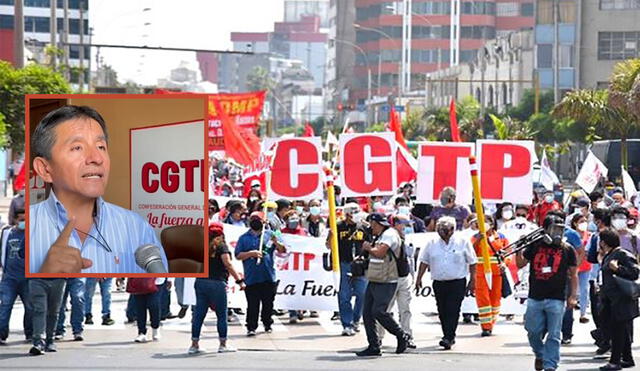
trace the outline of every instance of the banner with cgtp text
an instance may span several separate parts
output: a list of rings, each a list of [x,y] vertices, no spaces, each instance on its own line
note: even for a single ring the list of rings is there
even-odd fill
[[[143,217],[154,229],[159,237],[162,230],[167,227],[176,225],[191,224],[203,225],[204,215],[204,172],[204,121],[194,121],[147,127],[134,128],[130,130],[131,166],[131,210]]]

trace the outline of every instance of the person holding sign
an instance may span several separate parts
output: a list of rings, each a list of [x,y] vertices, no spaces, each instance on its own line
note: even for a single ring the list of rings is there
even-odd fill
[[[108,182],[110,170],[110,158],[108,150],[108,138],[105,121],[99,113],[90,107],[69,105],[57,109],[47,114],[36,127],[31,140],[34,170],[51,188],[48,198],[43,202],[30,206],[29,225],[29,272],[34,273],[61,274],[70,273],[146,273],[136,262],[134,254],[139,247],[146,245],[161,246],[153,229],[142,217],[131,211],[102,200]],[[164,250],[160,248],[161,259],[166,271],[168,266]]]

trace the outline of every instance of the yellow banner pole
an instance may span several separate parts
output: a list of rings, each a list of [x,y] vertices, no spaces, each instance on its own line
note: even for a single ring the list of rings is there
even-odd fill
[[[485,218],[478,175],[478,168],[475,156],[470,156],[469,160],[470,164],[470,169],[474,196],[474,200],[479,230],[481,236],[480,243],[482,255],[484,273],[489,288],[492,288],[492,274],[490,258],[485,225]]]
[[[331,233],[330,243],[331,251],[331,259],[334,282],[337,288],[340,281],[340,268],[338,246],[336,214],[336,202],[334,184],[334,177],[331,169],[325,169],[328,200],[329,208],[329,225]]]

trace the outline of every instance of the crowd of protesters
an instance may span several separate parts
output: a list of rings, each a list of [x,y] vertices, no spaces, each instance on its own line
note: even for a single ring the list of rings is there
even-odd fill
[[[519,270],[528,267],[529,287],[525,323],[537,370],[552,370],[558,368],[561,344],[570,344],[573,335],[574,313],[579,308],[579,323],[593,323],[593,335],[599,355],[611,352],[609,360],[602,370],[615,370],[634,365],[631,350],[634,318],[638,316],[638,302],[620,289],[618,280],[636,281],[639,272],[636,258],[640,255],[638,222],[639,194],[627,199],[624,190],[609,182],[589,194],[577,189],[565,198],[563,193],[537,186],[530,205],[497,204],[484,206],[486,241],[482,240],[474,207],[458,203],[455,189],[447,187],[441,191],[438,205],[415,204],[414,184],[404,182],[393,197],[344,198],[336,185],[338,250],[341,275],[337,298],[339,311],[331,318],[341,323],[343,336],[353,336],[364,327],[368,345],[358,356],[378,356],[385,330],[397,338],[396,354],[416,347],[411,326],[411,291],[421,290],[424,273],[430,271],[443,336],[439,344],[445,351],[454,347],[462,302],[466,295],[474,294],[477,304],[481,336],[492,336],[499,317],[504,279],[514,283],[520,280]],[[210,307],[216,312],[220,352],[236,351],[227,341],[227,322],[236,320],[246,310],[246,336],[257,336],[259,320],[265,333],[272,332],[273,316],[288,313],[273,307],[277,289],[275,255],[287,252],[281,236],[285,234],[322,238],[330,248],[327,200],[266,200],[259,179],[243,183],[240,169],[223,161],[213,161],[213,197],[209,202],[209,275],[195,282],[196,302],[191,311],[192,323],[190,354],[202,352],[199,342],[204,319]],[[0,284],[0,344],[6,344],[11,311],[18,295],[24,306],[24,337],[34,344],[30,354],[56,351],[54,340],[64,337],[66,310],[70,302],[70,322],[74,341],[83,341],[83,324],[94,324],[92,299],[98,285],[101,297],[101,326],[113,325],[110,308],[113,278],[73,278],[33,283],[24,277],[24,205],[23,201],[10,210],[10,225],[2,230],[2,280]],[[161,340],[160,323],[165,320],[188,315],[188,306],[182,304],[178,317],[169,312],[170,292],[173,285],[182,297],[184,279],[159,279],[153,282],[153,291],[131,294],[127,308],[127,320],[138,324],[137,342],[146,342],[147,311],[150,316],[153,340]],[[526,236],[542,227],[545,235],[509,256],[500,252],[514,242],[507,239],[505,231],[519,231],[519,236]],[[247,308],[227,308],[227,289],[229,276],[246,296]],[[224,224],[248,228],[231,251],[225,239]],[[425,247],[404,243],[408,234],[427,232],[436,232]],[[484,242],[490,247],[491,285],[482,267],[482,247]],[[291,324],[317,313],[300,310],[288,311]],[[236,271],[231,262],[233,258],[242,261],[243,272]],[[123,290],[124,284],[118,278],[115,290]],[[472,314],[465,314],[464,322],[472,322]]]

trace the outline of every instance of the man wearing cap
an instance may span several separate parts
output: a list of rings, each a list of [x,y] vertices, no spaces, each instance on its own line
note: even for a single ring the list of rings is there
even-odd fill
[[[411,326],[411,315],[410,305],[412,293],[411,287],[415,272],[412,265],[414,250],[413,245],[405,243],[405,238],[407,234],[413,233],[412,220],[406,215],[399,214],[392,217],[392,226],[398,233],[401,238],[401,252],[398,258],[398,282],[396,290],[388,309],[390,313],[397,301],[400,324],[403,331],[409,335],[408,347],[415,350],[416,346],[413,340]],[[377,329],[380,340],[382,340],[384,333],[384,328],[378,323]]]
[[[285,246],[277,240],[275,234],[268,229],[263,231],[265,220],[264,213],[256,211],[249,216],[249,224],[250,230],[241,235],[235,247],[235,257],[243,262],[246,288],[245,293],[247,301],[247,314],[246,318],[247,336],[255,336],[258,325],[258,316],[259,312],[266,333],[271,333],[273,321],[272,317],[273,305],[277,287],[274,264],[274,254],[276,250],[280,253],[286,252]],[[262,250],[260,246],[260,236],[264,233]]]
[[[376,322],[380,323],[385,330],[397,337],[397,347],[395,352],[399,354],[406,351],[410,336],[402,330],[391,314],[387,310],[396,291],[398,280],[397,274],[378,281],[374,280],[372,276],[368,274],[369,282],[366,290],[363,311],[363,318],[368,344],[367,348],[356,353],[357,356],[381,356],[380,343],[376,329]],[[370,272],[374,264],[397,264],[397,260],[401,253],[402,243],[398,232],[390,226],[384,214],[374,213],[369,216],[372,233],[375,237],[374,243],[367,241],[363,243],[363,249],[370,254],[369,270]],[[393,256],[393,260],[386,259],[389,254]]]
[[[345,205],[343,209],[344,219],[337,223],[338,243],[338,247],[340,266],[340,284],[338,292],[338,301],[340,318],[343,329],[342,336],[352,336],[359,331],[359,323],[362,315],[363,305],[367,281],[364,276],[353,276],[351,269],[351,264],[354,258],[362,254],[362,245],[365,239],[365,231],[354,221],[354,215],[358,213],[360,209],[357,203],[350,203]],[[330,249],[331,232],[329,232],[326,244],[328,249]],[[355,297],[355,303],[352,305],[352,297]]]
[[[459,233],[454,234],[457,220],[450,216],[445,216],[438,219],[436,223],[436,230],[439,237],[429,240],[419,256],[420,263],[415,286],[419,292],[422,288],[422,278],[427,269],[430,268],[433,288],[442,330],[444,335],[439,344],[446,350],[450,349],[455,342],[456,332],[462,302],[467,292],[473,293],[475,289],[476,266],[477,256],[467,235]],[[466,280],[467,276],[471,277],[468,286]]]
[[[536,370],[557,370],[560,358],[561,329],[567,295],[567,279],[570,281],[568,298],[566,302],[566,308],[574,308],[576,304],[576,294],[578,285],[576,253],[572,247],[563,241],[564,231],[564,219],[552,213],[544,219],[543,227],[548,236],[548,240],[540,240],[530,245],[516,255],[517,267],[522,268],[530,263],[529,288],[529,294],[525,316],[525,328],[528,334],[529,343],[535,355],[535,361],[534,365]]]

